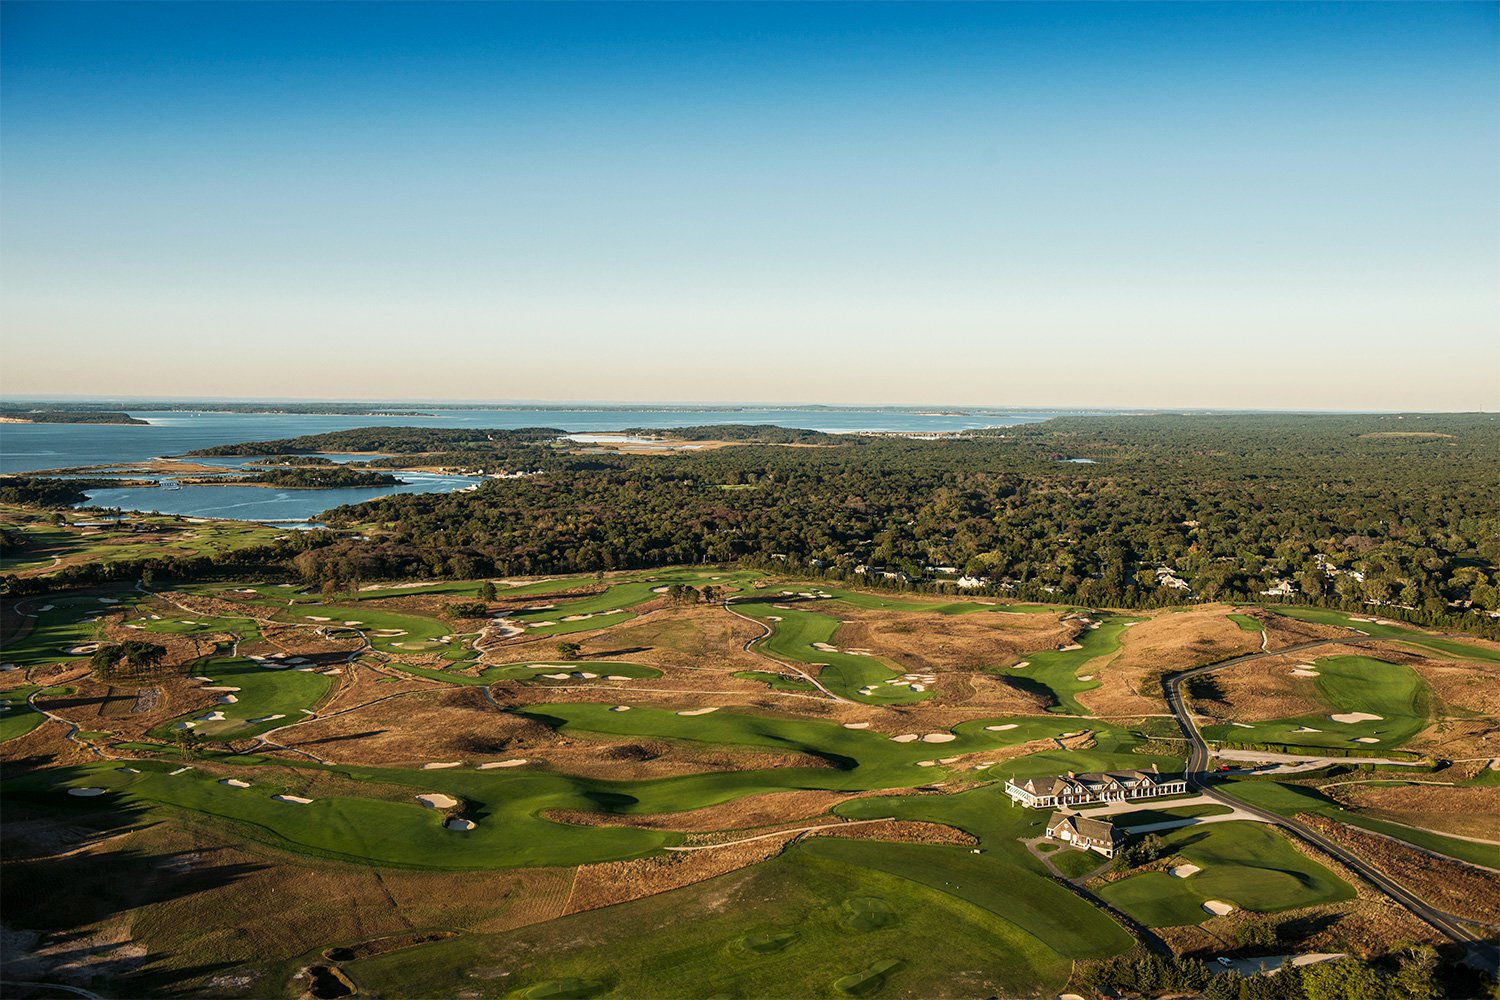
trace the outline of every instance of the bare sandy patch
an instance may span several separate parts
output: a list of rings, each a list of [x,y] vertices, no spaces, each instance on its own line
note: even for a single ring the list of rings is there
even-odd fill
[[[416,799],[426,807],[439,810],[453,808],[459,804],[458,800],[448,795],[441,793],[425,793],[417,795]]]

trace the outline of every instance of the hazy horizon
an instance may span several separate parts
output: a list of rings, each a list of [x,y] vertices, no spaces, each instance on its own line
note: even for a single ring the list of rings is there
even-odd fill
[[[455,4],[14,4],[0,7],[0,151],[5,395],[405,401],[428,399],[646,402],[751,395],[766,403],[1093,409],[1448,411],[1500,409],[1500,181],[1500,77],[1494,4]]]

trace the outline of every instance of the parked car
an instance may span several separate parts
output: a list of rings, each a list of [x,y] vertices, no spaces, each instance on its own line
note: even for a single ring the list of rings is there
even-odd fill
[[[1220,965],[1226,968],[1232,967],[1233,963],[1230,959],[1224,956],[1219,956],[1214,960]]]

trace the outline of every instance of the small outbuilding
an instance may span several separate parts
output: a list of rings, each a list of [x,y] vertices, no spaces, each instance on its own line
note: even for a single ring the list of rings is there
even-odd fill
[[[1120,834],[1109,820],[1059,812],[1054,812],[1049,819],[1046,828],[1046,836],[1082,850],[1091,850],[1111,859],[1122,839]]]

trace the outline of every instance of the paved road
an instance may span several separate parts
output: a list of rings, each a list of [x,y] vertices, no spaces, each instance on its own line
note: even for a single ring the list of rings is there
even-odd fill
[[[777,659],[752,648],[754,644],[772,634],[771,627],[758,620],[742,614],[731,608],[727,597],[722,603],[723,609],[735,616],[758,626],[763,630],[761,635],[746,641],[742,646],[745,651],[777,665],[794,671],[834,701],[846,704],[860,704],[835,693],[824,686],[816,677],[794,664]]]
[[[1241,801],[1211,787],[1210,751],[1187,705],[1182,682],[1195,676],[1226,669],[1271,656],[1288,655],[1334,643],[1347,645],[1383,641],[1375,637],[1358,636],[1338,639],[1322,639],[1237,657],[1170,675],[1162,681],[1168,705],[1189,742],[1186,776],[1189,786],[1197,788],[1203,795],[1255,815],[1333,856],[1417,916],[1457,943],[1468,946],[1471,954],[1489,967],[1496,965],[1493,948],[1485,944],[1485,936],[1461,919],[1431,906],[1373,866],[1315,830],[1295,820]]]

